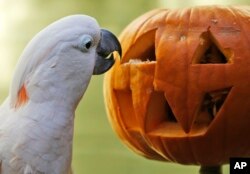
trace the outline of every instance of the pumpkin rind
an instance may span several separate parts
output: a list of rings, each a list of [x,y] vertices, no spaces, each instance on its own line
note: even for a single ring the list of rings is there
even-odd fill
[[[122,141],[137,153],[151,159],[170,161],[185,164],[193,164],[210,166],[227,163],[230,157],[240,156],[245,157],[250,157],[250,140],[249,136],[250,114],[250,82],[249,78],[250,72],[250,12],[249,7],[233,7],[208,6],[204,7],[197,7],[175,10],[158,9],[147,13],[135,20],[122,32],[120,39],[124,55],[121,60],[117,60],[113,68],[105,75],[104,84],[104,94],[106,106],[110,122]]]

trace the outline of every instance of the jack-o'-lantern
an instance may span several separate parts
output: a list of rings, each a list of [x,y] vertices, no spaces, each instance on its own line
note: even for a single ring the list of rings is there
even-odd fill
[[[111,124],[123,142],[139,154],[151,159],[170,161],[185,164],[193,164],[207,166],[214,166],[228,163],[230,157],[250,157],[250,151],[250,21],[250,11],[248,7],[235,7],[205,6],[174,10],[156,9],[143,15],[131,23],[122,33],[120,37],[123,51],[122,60],[117,60],[111,71],[106,74],[104,81],[104,94],[106,106]]]

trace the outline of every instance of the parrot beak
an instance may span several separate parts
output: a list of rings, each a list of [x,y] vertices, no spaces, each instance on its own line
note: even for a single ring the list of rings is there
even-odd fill
[[[120,43],[115,35],[109,31],[104,29],[101,29],[101,38],[99,43],[97,47],[97,54],[93,75],[98,75],[104,73],[110,69],[113,65],[115,61],[114,59],[113,52],[116,51],[117,51],[120,56],[122,55],[122,51]]]

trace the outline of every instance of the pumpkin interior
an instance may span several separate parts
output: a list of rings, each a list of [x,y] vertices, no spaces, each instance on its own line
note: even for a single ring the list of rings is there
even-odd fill
[[[209,30],[207,32],[203,32],[201,35],[199,39],[200,43],[194,55],[192,64],[222,64],[231,63],[232,61],[232,53],[230,50],[220,51],[223,50],[218,43]]]
[[[201,112],[202,112],[206,111],[212,119],[214,118],[219,111],[223,104],[231,88],[226,88],[228,89],[223,89],[218,91],[214,91],[209,93],[206,93],[204,99],[200,108]]]

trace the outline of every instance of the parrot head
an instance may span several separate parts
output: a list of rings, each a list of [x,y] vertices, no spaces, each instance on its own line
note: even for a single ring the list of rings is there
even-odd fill
[[[54,99],[63,100],[68,98],[72,98],[75,100],[79,100],[85,91],[92,75],[102,74],[111,68],[115,61],[113,56],[113,52],[116,51],[121,55],[121,46],[117,38],[109,31],[105,29],[101,29],[94,18],[84,15],[73,15],[61,19],[51,24],[36,35],[28,44],[22,54],[16,67],[10,91],[10,101],[13,107],[19,106],[31,99],[36,102],[41,102]]]

